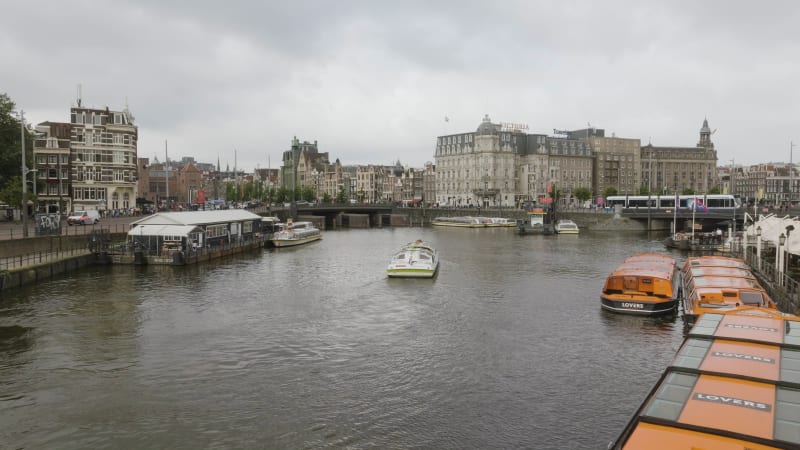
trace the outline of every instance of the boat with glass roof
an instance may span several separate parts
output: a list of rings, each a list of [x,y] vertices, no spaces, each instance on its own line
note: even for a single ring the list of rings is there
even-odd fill
[[[681,268],[682,288],[682,297],[681,301],[685,323],[688,328],[704,313],[711,312],[724,313],[736,311],[740,306],[761,307],[777,311],[777,305],[770,297],[743,260],[736,258],[720,256],[688,257]]]
[[[304,221],[292,222],[290,219],[286,224],[281,226],[279,231],[275,232],[271,240],[272,244],[276,247],[287,247],[300,245],[312,242],[322,238],[320,230],[310,221]]]
[[[388,277],[397,278],[431,278],[435,276],[438,270],[439,262],[438,251],[430,244],[421,240],[416,241],[405,245],[401,250],[394,254],[387,268],[387,273]]]
[[[437,217],[432,220],[431,224],[434,226],[443,226],[467,228],[482,228],[487,226],[487,223],[477,217],[467,216],[455,216],[451,217]]]
[[[678,302],[680,283],[680,278],[676,270],[676,261],[670,256],[653,253],[644,253],[630,256],[623,261],[607,278],[601,294],[601,307],[605,310],[617,313],[640,315],[653,315],[674,313]]]
[[[800,333],[800,317],[767,308],[742,306],[725,314],[710,312],[703,313],[685,338],[674,358],[617,439],[609,445],[609,449],[642,449],[673,448],[714,450],[747,449],[751,450],[800,448]]]

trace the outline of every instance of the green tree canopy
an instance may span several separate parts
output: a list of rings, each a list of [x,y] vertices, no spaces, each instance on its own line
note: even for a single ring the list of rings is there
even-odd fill
[[[606,198],[610,196],[614,196],[617,195],[617,189],[612,186],[608,186],[604,191],[603,196]]]
[[[338,192],[336,196],[336,202],[339,203],[346,203],[347,201],[347,196],[346,194],[343,186],[340,186]]]
[[[582,187],[578,188],[574,191],[574,195],[579,201],[584,202],[588,200],[592,197],[592,192],[588,188]]]
[[[20,180],[21,174],[21,128],[19,119],[12,114],[16,104],[4,93],[0,95],[0,190],[7,188],[12,183],[18,185],[21,193],[21,184]],[[27,166],[32,168],[32,151],[33,143],[30,132],[25,129],[25,143],[27,159]],[[19,204],[20,200],[15,204]]]

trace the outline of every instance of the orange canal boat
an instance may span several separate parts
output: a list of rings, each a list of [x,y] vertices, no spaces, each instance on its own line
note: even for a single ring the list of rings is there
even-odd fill
[[[800,317],[782,313],[770,308],[741,306],[725,313],[707,312],[701,315],[684,340],[675,357],[618,438],[609,445],[609,449],[660,449],[751,450],[800,448]]]
[[[711,312],[724,313],[737,311],[741,307],[759,307],[777,310],[777,305],[769,296],[749,268],[741,259],[717,256],[687,258],[681,269],[682,287],[682,303],[685,322],[689,328],[702,313]]]
[[[601,308],[612,312],[639,315],[651,315],[675,313],[680,285],[675,260],[670,256],[652,253],[644,253],[630,256],[607,277],[601,296]]]

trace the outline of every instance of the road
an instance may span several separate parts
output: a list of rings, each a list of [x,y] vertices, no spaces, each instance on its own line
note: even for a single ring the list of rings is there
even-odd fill
[[[62,225],[62,236],[82,235],[90,233],[94,230],[102,228],[109,229],[112,233],[125,232],[129,229],[129,224],[144,217],[142,216],[129,216],[127,217],[118,217],[114,218],[108,217],[102,219],[101,222],[93,226],[74,225],[70,226],[63,222]],[[0,224],[0,240],[19,239],[23,238],[23,227],[21,222],[3,221]],[[35,237],[34,219],[28,222],[28,237]]]

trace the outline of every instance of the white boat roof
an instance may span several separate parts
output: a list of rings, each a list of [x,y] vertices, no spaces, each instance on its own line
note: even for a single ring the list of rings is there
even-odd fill
[[[228,210],[196,211],[174,212],[162,212],[147,216],[131,223],[131,227],[136,227],[142,225],[201,225],[238,222],[253,220],[261,221],[261,216],[251,212],[241,209],[232,209]]]

